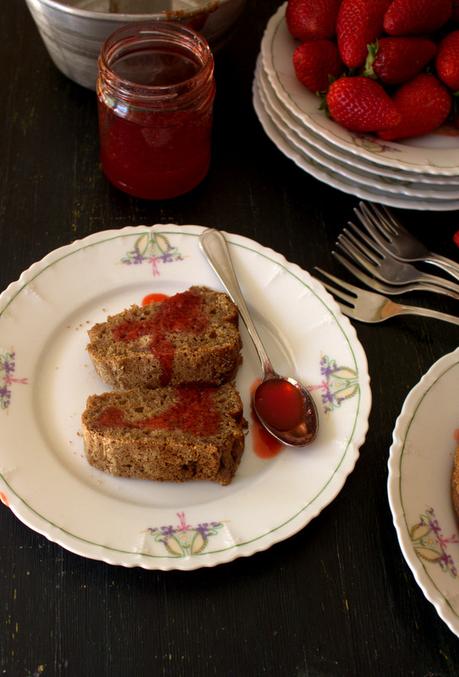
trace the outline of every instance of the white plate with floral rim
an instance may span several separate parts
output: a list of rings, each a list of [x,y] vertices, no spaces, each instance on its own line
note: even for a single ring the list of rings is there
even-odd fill
[[[459,176],[437,176],[408,172],[368,162],[356,155],[352,155],[337,146],[330,144],[322,137],[318,136],[291,114],[278,98],[270,83],[260,55],[257,62],[256,77],[260,87],[267,99],[272,110],[300,143],[304,143],[308,148],[312,147],[330,160],[336,163],[346,171],[346,167],[356,171],[368,181],[374,182],[379,180],[383,189],[389,185],[406,187],[417,191],[419,197],[429,197],[429,192],[434,190],[434,196],[443,192],[455,192],[459,195]]]
[[[327,166],[313,157],[312,153],[308,155],[290,142],[287,136],[283,134],[279,127],[274,124],[263,103],[260,93],[257,77],[255,75],[253,86],[253,104],[255,112],[266,134],[269,138],[284,155],[290,159],[299,167],[315,178],[334,188],[364,200],[368,200],[393,207],[419,210],[444,211],[459,209],[459,200],[431,200],[411,197],[400,194],[389,193],[379,189],[350,179]],[[316,158],[319,154],[315,153]]]
[[[350,132],[333,121],[321,110],[318,98],[299,83],[295,75],[292,63],[293,52],[298,43],[290,35],[285,20],[285,2],[270,19],[261,43],[261,49],[263,64],[273,88],[282,104],[305,126],[334,145],[350,153],[368,161],[406,171],[417,172],[430,175],[459,176],[459,138],[456,134],[458,130],[440,129],[437,133],[400,142],[382,142],[370,135],[361,135]]]
[[[335,172],[345,179],[370,191],[377,189],[395,195],[399,195],[422,200],[440,201],[439,210],[444,208],[443,202],[447,201],[446,209],[459,208],[459,185],[445,186],[435,186],[429,187],[425,184],[420,184],[409,181],[403,181],[402,176],[397,180],[383,176],[377,177],[345,163],[340,162],[337,158],[323,153],[318,148],[302,138],[292,127],[286,124],[285,117],[280,116],[264,80],[262,68],[257,67],[255,78],[258,86],[261,101],[272,122],[292,147],[323,166],[324,168]]]
[[[243,327],[243,363],[236,377],[246,417],[250,422],[243,459],[231,486],[224,487],[207,482],[177,484],[118,478],[100,472],[87,464],[80,432],[80,418],[87,396],[107,389],[97,377],[86,352],[87,328],[152,293],[172,294],[199,283],[219,290],[219,283],[197,247],[201,226],[156,225],[101,232],[56,250],[31,267],[0,296],[0,497],[26,525],[75,553],[112,564],[166,570],[212,566],[261,551],[299,531],[337,495],[354,466],[367,430],[371,398],[365,354],[348,319],[342,316],[336,303],[315,279],[277,253],[241,236],[227,235],[233,260],[254,318],[279,371],[299,377],[310,386],[319,409],[320,431],[317,441],[307,449],[285,449],[270,459],[262,458],[255,439],[256,427],[250,416],[250,389],[259,374],[257,359]]]
[[[418,583],[427,598],[435,607],[439,615],[453,632],[459,636],[459,526],[453,510],[451,498],[451,475],[455,449],[459,442],[459,348],[436,362],[407,396],[395,426],[389,461],[388,494],[394,522],[402,552]]]

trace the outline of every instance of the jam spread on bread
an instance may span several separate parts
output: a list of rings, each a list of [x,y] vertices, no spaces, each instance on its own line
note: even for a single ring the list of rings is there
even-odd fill
[[[104,428],[114,428],[178,430],[200,436],[208,436],[213,435],[218,431],[220,420],[220,412],[216,409],[213,397],[216,388],[208,387],[197,388],[190,385],[176,388],[176,401],[162,412],[146,418],[135,420],[129,420],[120,408],[111,406],[102,411],[95,422],[97,427]]]
[[[202,334],[208,325],[208,319],[202,308],[203,303],[200,295],[188,290],[162,300],[157,313],[147,320],[127,321],[120,324],[112,329],[113,337],[116,341],[133,341],[145,336],[151,336],[150,349],[160,362],[162,371],[159,384],[165,387],[170,381],[175,350],[174,346],[168,337],[169,333],[184,332],[194,335]]]

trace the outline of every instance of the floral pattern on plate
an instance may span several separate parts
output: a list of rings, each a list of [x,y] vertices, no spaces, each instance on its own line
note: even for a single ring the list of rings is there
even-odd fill
[[[330,413],[340,406],[346,400],[357,395],[359,391],[359,384],[357,371],[351,367],[343,366],[339,366],[335,360],[326,355],[322,355],[320,362],[320,370],[322,378],[322,382],[318,385],[314,385],[310,387],[310,391],[319,390],[320,392],[324,413]]]
[[[222,522],[203,522],[193,526],[188,524],[184,512],[180,512],[176,514],[180,522],[176,525],[167,525],[159,527],[149,527],[147,531],[153,536],[155,541],[163,544],[168,553],[175,557],[187,557],[200,554],[205,550],[211,537],[216,535],[223,526]]]
[[[152,233],[144,233],[137,238],[132,249],[126,255],[122,257],[121,262],[128,265],[139,265],[146,262],[151,265],[153,276],[160,276],[159,265],[183,260],[183,256],[180,253],[177,248],[171,245],[169,239],[165,235]]]
[[[453,577],[457,577],[457,570],[456,565],[452,557],[448,552],[448,546],[451,544],[459,544],[459,539],[455,532],[448,537],[444,536],[442,529],[437,519],[433,508],[427,507],[424,513],[420,515],[418,522],[411,527],[410,532],[410,536],[417,555],[427,562],[439,565],[442,571],[447,572]]]
[[[12,385],[17,383],[22,384],[28,384],[28,378],[19,378],[14,376],[16,367],[16,357],[15,352],[11,350],[0,354],[0,409],[6,409],[11,405],[12,389]]]

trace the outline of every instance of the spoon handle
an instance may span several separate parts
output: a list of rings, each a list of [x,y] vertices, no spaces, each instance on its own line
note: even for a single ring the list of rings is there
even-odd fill
[[[238,308],[241,317],[252,340],[262,365],[264,377],[275,374],[269,358],[253,322],[240,288],[234,269],[226,241],[221,232],[215,229],[207,229],[201,234],[199,243],[201,249],[207,258],[211,266],[232,300]]]

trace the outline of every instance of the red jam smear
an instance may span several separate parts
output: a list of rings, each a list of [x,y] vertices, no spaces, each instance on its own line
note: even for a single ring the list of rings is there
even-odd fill
[[[163,412],[154,416],[134,421],[129,421],[122,410],[116,407],[107,407],[96,420],[95,425],[100,428],[117,428],[173,430],[179,430],[197,436],[205,437],[217,433],[220,425],[221,415],[216,407],[214,398],[215,388],[211,387],[201,387],[183,386],[176,389],[176,401]]]
[[[255,402],[258,414],[269,426],[275,430],[282,431],[288,431],[294,429],[297,425],[301,423],[304,417],[304,402],[300,392],[296,387],[287,381],[282,379],[271,379],[261,384],[258,388],[255,395]]]
[[[459,230],[454,234],[453,239],[454,243],[459,247]]]
[[[150,293],[143,298],[141,303],[142,307],[155,303],[158,303],[163,301],[170,297],[168,295],[161,293]]]
[[[134,341],[144,336],[151,336],[150,350],[159,360],[161,367],[160,384],[164,386],[170,382],[175,352],[175,348],[168,335],[175,333],[187,333],[197,336],[202,334],[208,326],[208,319],[203,311],[203,302],[201,296],[189,290],[164,299],[161,303],[156,313],[148,320],[128,321],[122,323],[113,328],[112,333],[115,341]]]
[[[251,429],[253,446],[254,451],[257,456],[263,459],[267,459],[272,458],[278,455],[284,447],[281,442],[271,435],[260,423],[256,414],[252,407],[251,411],[252,425]],[[261,382],[260,380],[256,380],[251,387],[251,394],[254,394],[256,389]]]

